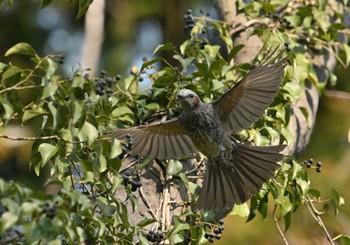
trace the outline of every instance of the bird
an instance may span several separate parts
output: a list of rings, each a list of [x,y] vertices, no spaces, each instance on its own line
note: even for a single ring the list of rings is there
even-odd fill
[[[285,145],[266,146],[259,146],[237,141],[231,135],[248,128],[261,117],[272,102],[280,87],[284,72],[286,57],[282,58],[284,50],[277,51],[279,47],[267,51],[262,61],[252,67],[245,76],[232,86],[219,98],[209,103],[204,103],[194,91],[184,88],[176,94],[182,108],[182,112],[178,117],[163,121],[126,128],[113,128],[112,136],[122,140],[127,136],[133,140],[133,146],[129,154],[160,159],[183,159],[200,152],[206,156],[206,168],[200,194],[195,205],[196,209],[207,211],[213,210],[217,212],[224,210],[231,210],[235,204],[241,204],[249,200],[251,196],[259,192],[263,184],[274,176],[275,171],[281,166],[278,162],[282,160],[284,156],[281,152],[285,149]]]

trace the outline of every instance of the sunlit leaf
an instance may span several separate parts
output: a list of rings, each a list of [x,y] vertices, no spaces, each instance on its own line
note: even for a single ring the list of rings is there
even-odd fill
[[[348,67],[350,63],[350,49],[349,45],[348,45],[344,43],[343,42],[342,46],[344,50],[346,55],[346,59],[345,63]]]
[[[36,108],[38,109],[32,110],[25,110],[22,117],[22,122],[25,122],[31,119],[40,115],[46,114],[47,112],[41,107]]]
[[[42,143],[38,148],[39,153],[40,152],[42,159],[42,166],[44,166],[48,161],[49,160],[58,152],[58,146],[46,143]]]
[[[98,136],[98,132],[96,128],[90,123],[89,122],[85,122],[83,125],[83,126],[79,132],[78,135],[81,141],[87,141],[90,146],[93,142],[95,142]]]
[[[5,212],[1,215],[0,220],[0,233],[2,234],[8,229],[13,226],[14,226],[17,221],[19,217],[15,214],[10,212]]]
[[[250,212],[249,208],[247,203],[242,203],[244,204],[238,204],[234,205],[234,206],[230,214],[233,215],[237,215],[241,217],[248,217]]]
[[[112,147],[109,157],[111,159],[113,159],[120,155],[122,152],[122,145],[119,140],[115,139],[113,139]]]
[[[32,47],[30,44],[21,42],[23,43],[19,43],[10,48],[5,54],[5,57],[16,54],[20,55],[24,55],[33,56],[37,53],[36,52]]]
[[[157,46],[153,53],[153,55],[161,51],[170,51],[174,50],[174,47],[172,43],[165,43],[167,44],[162,44]]]
[[[183,166],[181,162],[177,160],[169,160],[169,162],[167,164],[166,172],[169,176],[178,174],[183,168]]]

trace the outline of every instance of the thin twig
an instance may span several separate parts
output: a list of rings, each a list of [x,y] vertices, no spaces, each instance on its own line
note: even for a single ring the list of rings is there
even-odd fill
[[[192,169],[187,171],[186,170],[184,174],[187,175],[188,175],[194,172],[203,164],[206,159],[207,158],[205,158],[201,159],[201,161]]]
[[[334,90],[326,90],[324,94],[325,96],[329,97],[333,97],[344,100],[350,101],[350,93],[342,91]]]
[[[44,140],[48,140],[53,139],[60,140],[61,138],[57,135],[46,136],[38,137],[16,137],[0,134],[0,138],[9,139],[9,140],[22,141],[29,141]]]
[[[332,238],[329,233],[325,225],[324,224],[322,219],[319,213],[313,204],[312,201],[308,195],[307,194],[305,201],[307,207],[309,211],[314,218],[322,228],[323,229],[330,244],[335,245]]]
[[[144,203],[148,209],[153,218],[158,221],[158,219],[156,215],[151,207],[151,206],[143,191],[142,186],[139,188],[139,192],[142,199]]]
[[[88,141],[68,141],[64,139],[57,135],[44,136],[38,137],[15,137],[7,135],[1,134],[0,133],[0,138],[2,138],[17,141],[28,141],[45,140],[61,140],[67,143],[76,144],[85,143]]]
[[[285,245],[289,245],[289,244],[280,226],[278,222],[278,220],[276,216],[276,212],[277,206],[276,204],[274,207],[273,213],[273,217],[275,222],[275,224],[281,237],[285,244]]]
[[[37,55],[36,59],[37,58],[41,60],[39,62],[37,64],[34,68],[35,69],[31,70],[29,74],[21,81],[10,87],[6,88],[5,88],[2,90],[0,90],[0,94],[5,93],[5,92],[13,90],[17,88],[21,85],[29,80],[33,75],[35,71],[39,69],[44,60],[46,60],[46,57],[42,59],[41,59]]]

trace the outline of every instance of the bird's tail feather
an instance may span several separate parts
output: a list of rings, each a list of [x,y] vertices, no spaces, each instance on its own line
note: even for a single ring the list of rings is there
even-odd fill
[[[204,178],[202,190],[196,205],[198,209],[207,210],[213,210],[217,211],[224,210],[231,210],[234,204],[240,204],[246,201],[254,194],[258,193],[261,187],[268,179],[272,178],[276,169],[281,166],[277,162],[283,159],[284,155],[279,153],[285,148],[285,145],[263,147],[236,143],[237,148],[232,151],[232,159],[228,160],[221,157],[213,158],[208,158],[207,169]]]

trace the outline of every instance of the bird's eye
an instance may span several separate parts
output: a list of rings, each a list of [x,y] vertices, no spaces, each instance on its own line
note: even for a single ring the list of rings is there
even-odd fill
[[[188,96],[192,99],[195,97],[193,96],[195,95],[191,94]]]

